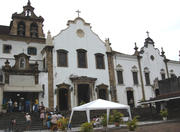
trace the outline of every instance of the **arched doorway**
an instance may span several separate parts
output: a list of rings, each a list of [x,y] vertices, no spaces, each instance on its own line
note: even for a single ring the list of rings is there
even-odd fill
[[[59,89],[59,105],[58,103],[59,107],[60,112],[61,111],[68,110],[68,90],[64,88],[60,88],[62,89]]]
[[[155,93],[156,97],[159,95],[160,95],[159,89],[155,89]]]
[[[89,84],[78,84],[78,105],[83,104],[81,103],[86,103],[90,102],[90,91]]]
[[[63,83],[58,85],[57,86],[57,105],[58,111],[66,111],[71,109],[71,101],[70,97],[71,99],[70,94],[71,91],[70,90],[70,85],[65,83]]]
[[[127,93],[127,100],[128,104],[130,107],[134,107],[134,95],[132,90],[128,90]]]

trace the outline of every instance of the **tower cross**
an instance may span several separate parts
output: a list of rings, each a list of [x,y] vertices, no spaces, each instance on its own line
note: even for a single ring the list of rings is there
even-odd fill
[[[149,32],[147,30],[146,34],[147,32],[147,37],[149,37]]]
[[[79,18],[79,14],[82,12],[78,10],[76,11],[78,15]]]

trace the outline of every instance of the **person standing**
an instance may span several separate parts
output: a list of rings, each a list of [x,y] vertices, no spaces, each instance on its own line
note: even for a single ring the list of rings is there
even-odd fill
[[[27,113],[26,112],[25,119],[26,117],[26,122],[27,130],[31,129],[30,128],[31,122],[31,116]]]
[[[8,112],[12,112],[13,107],[13,103],[11,99],[11,97],[8,102]]]
[[[37,98],[35,101],[35,102],[34,106],[35,104],[34,108],[34,112],[38,112],[38,106],[39,102]]]
[[[26,108],[26,112],[30,112],[30,101],[28,99],[25,103]]]
[[[17,112],[18,110],[18,104],[16,100],[14,103],[14,112]]]

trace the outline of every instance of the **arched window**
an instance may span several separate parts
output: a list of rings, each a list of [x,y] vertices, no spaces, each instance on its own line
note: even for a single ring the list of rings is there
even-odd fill
[[[146,85],[150,85],[150,78],[149,74],[150,72],[148,68],[146,66],[144,69],[144,73],[145,77]]]
[[[87,51],[83,49],[78,49],[77,52],[78,66],[80,68],[87,68]]]
[[[25,36],[25,23],[22,21],[18,23],[18,27],[17,34],[20,36]]]
[[[170,72],[170,76],[171,78],[176,77],[176,76],[173,69],[171,69]]]
[[[19,60],[19,68],[21,69],[25,69],[25,66],[26,62],[24,57],[21,57]]]
[[[3,73],[4,72],[0,71],[0,83],[3,83]]]
[[[96,66],[97,69],[105,69],[104,59],[104,55],[100,53],[96,53],[98,54],[95,54]]]
[[[38,37],[38,25],[36,23],[32,23],[30,26],[30,33],[31,37],[36,38]]]
[[[132,70],[133,80],[134,85],[138,85],[138,71],[136,66],[135,65],[133,66],[131,72]]]
[[[163,69],[161,69],[160,73],[161,75],[161,79],[164,80],[165,78],[165,70]]]
[[[35,47],[28,47],[27,52],[29,55],[37,55],[37,48]]]
[[[119,63],[116,67],[116,71],[117,75],[118,84],[123,84],[123,69],[121,65]]]

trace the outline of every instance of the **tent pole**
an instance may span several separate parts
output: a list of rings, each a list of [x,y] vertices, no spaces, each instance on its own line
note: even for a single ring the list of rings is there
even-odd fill
[[[128,111],[129,115],[131,121],[132,119],[130,108],[128,108]]]
[[[72,110],[69,121],[69,125],[71,122],[74,111]]]
[[[88,123],[90,123],[90,111],[88,110],[86,110],[86,112]]]
[[[107,125],[106,132],[108,131],[108,127],[109,117],[110,109],[107,109]]]

